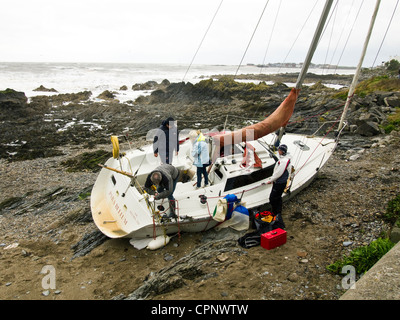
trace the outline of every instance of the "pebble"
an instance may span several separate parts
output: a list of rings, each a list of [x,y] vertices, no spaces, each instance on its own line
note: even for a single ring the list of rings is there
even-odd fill
[[[49,296],[50,294],[50,290],[45,290],[47,291],[43,291],[42,294],[44,296]]]
[[[164,260],[167,261],[169,261],[173,259],[173,256],[170,254],[166,253],[164,256]]]
[[[12,249],[18,247],[19,243],[15,243],[11,244],[5,247],[4,250],[7,250]]]
[[[360,156],[359,154],[356,154],[349,157],[350,162],[351,161],[354,161],[358,159]]]
[[[223,253],[217,256],[218,261],[222,262],[226,261],[229,257],[226,253]]]
[[[346,247],[351,245],[354,243],[351,241],[345,241],[344,243],[343,241],[343,246]]]
[[[27,257],[31,254],[29,253],[25,250],[23,249],[21,252],[22,256]]]
[[[299,250],[300,251],[297,251],[298,258],[299,257],[305,258],[306,257],[308,253],[304,251]]]
[[[293,282],[297,282],[299,278],[298,274],[297,273],[293,273],[291,274],[286,278],[290,281]]]

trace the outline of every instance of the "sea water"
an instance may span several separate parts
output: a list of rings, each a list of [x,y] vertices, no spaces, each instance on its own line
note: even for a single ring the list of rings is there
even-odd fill
[[[213,75],[255,74],[298,73],[300,68],[261,68],[254,65],[242,65],[238,71],[237,66],[229,65],[192,65],[189,69],[188,65],[178,64],[141,64],[109,63],[34,63],[0,62],[0,91],[8,88],[24,92],[28,98],[39,95],[47,95],[67,93],[75,93],[83,91],[91,91],[93,99],[106,90],[116,92],[116,98],[122,102],[135,99],[140,95],[147,95],[152,91],[132,91],[132,85],[149,81],[155,81],[159,83],[166,79],[171,82],[187,82],[196,83]],[[55,89],[58,93],[52,93],[33,91],[41,85],[48,89]],[[336,70],[336,74],[354,74],[355,69],[342,69]],[[308,71],[317,74],[327,74],[330,70],[316,69],[311,69]],[[119,90],[123,86],[127,86],[128,90]]]

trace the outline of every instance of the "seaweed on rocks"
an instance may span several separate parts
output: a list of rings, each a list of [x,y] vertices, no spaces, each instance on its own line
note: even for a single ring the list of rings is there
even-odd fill
[[[0,203],[0,212],[4,209],[11,209],[20,205],[23,200],[23,197],[18,197],[18,196],[16,197],[12,197],[5,200]]]
[[[88,234],[85,234],[81,240],[75,244],[71,246],[71,250],[72,249],[74,253],[72,258],[70,259],[72,260],[76,258],[84,256],[91,252],[94,249],[103,243],[109,238],[103,234],[98,230],[96,230]]]
[[[206,270],[206,266],[214,263],[212,257],[216,257],[221,254],[228,252],[231,254],[235,253],[238,255],[245,254],[245,251],[237,246],[237,241],[232,239],[222,239],[224,240],[210,241],[194,250],[171,265],[160,270],[156,273],[148,276],[144,284],[128,295],[125,299],[130,300],[150,299],[155,296],[172,291],[185,285],[185,281],[192,281],[204,277],[210,277]]]
[[[107,151],[102,150],[98,150],[93,152],[85,152],[77,156],[72,159],[68,159],[60,163],[67,168],[67,172],[86,171],[98,172],[102,168],[97,164],[103,164],[107,159],[111,157],[111,153]]]

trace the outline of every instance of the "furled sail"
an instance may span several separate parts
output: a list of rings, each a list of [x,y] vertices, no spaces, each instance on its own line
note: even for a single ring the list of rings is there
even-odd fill
[[[221,148],[243,142],[256,140],[282,127],[286,126],[290,119],[294,110],[294,108],[300,89],[292,88],[289,94],[276,110],[264,120],[258,123],[246,127],[236,131],[214,136],[215,144]]]

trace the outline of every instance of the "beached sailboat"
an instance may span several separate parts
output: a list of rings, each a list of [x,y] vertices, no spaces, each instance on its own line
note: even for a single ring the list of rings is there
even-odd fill
[[[315,50],[332,4],[332,0],[327,0],[309,50],[296,84],[287,97],[272,115],[259,123],[231,133],[204,134],[208,137],[209,148],[213,155],[213,163],[209,168],[209,186],[196,189],[195,169],[190,160],[192,144],[187,137],[181,137],[179,156],[174,158],[173,165],[183,173],[186,179],[178,182],[174,193],[176,210],[176,218],[164,219],[163,214],[169,206],[167,199],[154,201],[143,189],[148,174],[156,168],[160,161],[154,157],[152,144],[139,149],[120,151],[117,138],[113,137],[113,157],[106,162],[99,174],[91,193],[91,208],[94,221],[98,228],[110,238],[131,238],[134,245],[138,248],[147,247],[153,250],[169,242],[169,235],[184,232],[201,232],[214,227],[221,223],[212,216],[219,201],[228,195],[236,195],[247,208],[254,208],[267,204],[272,185],[265,183],[272,174],[276,159],[274,146],[279,142],[287,145],[292,156],[295,171],[291,178],[290,191],[284,194],[283,200],[292,197],[309,185],[334,151],[338,140],[326,137],[308,136],[288,133],[284,135],[276,131],[286,126],[293,112],[295,103]],[[247,150],[254,150],[253,157],[249,162]],[[255,158],[259,165],[254,167]],[[221,153],[223,147],[226,153]]]

